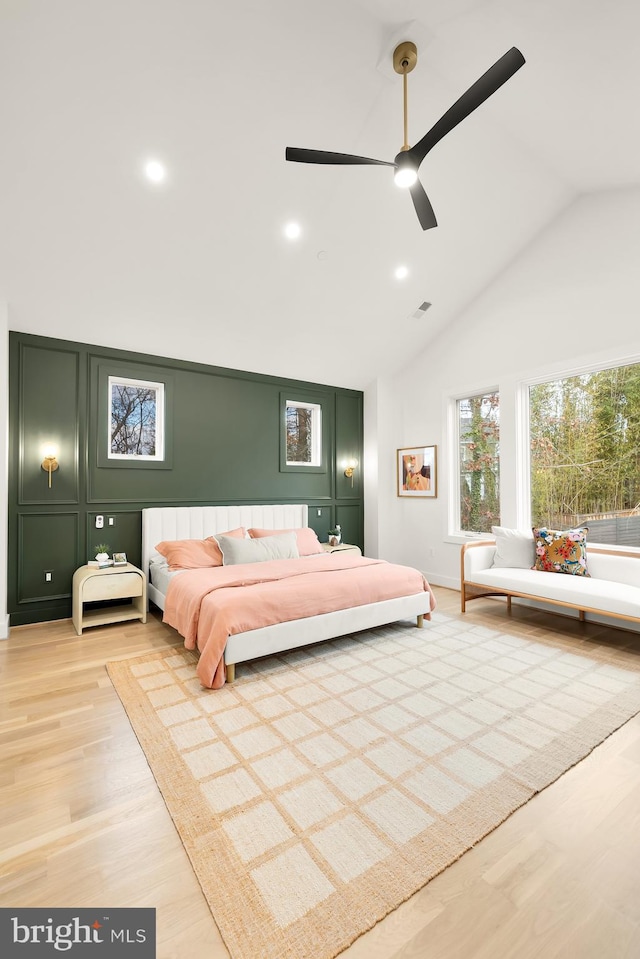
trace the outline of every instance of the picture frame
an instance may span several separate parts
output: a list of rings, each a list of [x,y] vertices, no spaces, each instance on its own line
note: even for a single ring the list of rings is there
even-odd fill
[[[122,552],[118,552],[113,554],[113,566],[127,565],[127,560],[126,553]]]
[[[437,449],[435,445],[403,448],[397,450],[397,496],[411,498],[435,498],[437,494]]]

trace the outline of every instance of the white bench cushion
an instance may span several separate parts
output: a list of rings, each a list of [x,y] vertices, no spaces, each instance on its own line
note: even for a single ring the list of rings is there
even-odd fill
[[[575,606],[581,609],[600,610],[618,615],[640,619],[640,585],[636,586],[602,579],[576,577],[572,575],[513,568],[492,568],[483,570],[475,570],[469,577],[468,582],[499,591],[504,590],[527,594],[532,598],[547,599]],[[632,560],[634,567],[637,561]]]

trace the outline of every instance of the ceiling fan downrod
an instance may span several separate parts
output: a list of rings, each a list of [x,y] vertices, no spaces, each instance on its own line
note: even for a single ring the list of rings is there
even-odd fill
[[[401,74],[403,78],[403,102],[404,136],[403,145],[400,152],[410,150],[408,140],[408,88],[407,77],[408,73],[412,72],[417,63],[417,47],[412,41],[404,41],[395,48],[393,55],[393,64],[395,72]]]

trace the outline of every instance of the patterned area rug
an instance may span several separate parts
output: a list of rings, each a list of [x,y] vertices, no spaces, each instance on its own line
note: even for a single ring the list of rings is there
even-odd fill
[[[196,678],[194,654],[174,649],[108,665],[109,673],[149,762],[233,959],[330,959],[465,852],[514,811],[588,753],[640,709],[640,661],[633,653],[555,638],[538,640],[490,630],[437,613],[423,631],[401,623],[243,666],[237,682],[218,691],[204,690]]]

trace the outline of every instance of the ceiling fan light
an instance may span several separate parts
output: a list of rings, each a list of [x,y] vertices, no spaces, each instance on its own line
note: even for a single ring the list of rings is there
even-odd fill
[[[417,171],[411,167],[407,165],[397,168],[394,176],[394,180],[397,186],[404,188],[410,188],[417,180]]]

